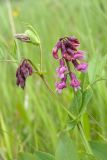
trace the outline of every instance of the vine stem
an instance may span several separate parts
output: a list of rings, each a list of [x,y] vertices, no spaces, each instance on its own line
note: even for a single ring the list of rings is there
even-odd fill
[[[81,135],[82,141],[83,139],[84,146],[86,149],[87,153],[93,155],[91,148],[87,140],[81,123],[80,121],[77,125],[78,128]]]
[[[107,79],[105,78],[100,78],[96,80],[92,83],[87,86],[87,88],[91,87],[98,82],[103,81],[107,81]]]

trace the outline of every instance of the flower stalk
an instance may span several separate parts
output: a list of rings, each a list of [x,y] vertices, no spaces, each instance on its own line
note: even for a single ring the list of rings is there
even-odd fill
[[[41,42],[39,46],[40,50],[40,71],[42,74],[42,70],[43,58],[43,54]]]

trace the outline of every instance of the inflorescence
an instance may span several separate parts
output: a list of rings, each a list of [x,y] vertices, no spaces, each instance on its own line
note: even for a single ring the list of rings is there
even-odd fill
[[[80,90],[80,82],[76,77],[75,73],[72,70],[71,72],[70,63],[74,64],[73,65],[75,70],[82,72],[86,72],[87,70],[88,64],[83,62],[85,52],[80,50],[78,50],[78,48],[80,45],[80,43],[78,39],[72,36],[71,36],[69,37],[60,38],[58,42],[56,44],[52,51],[53,57],[58,60],[59,60],[59,66],[56,70],[57,73],[59,78],[61,79],[59,83],[58,81],[56,84],[56,91],[57,89],[58,93],[61,93],[63,89],[67,87],[67,77],[69,74],[70,80],[70,85],[76,92],[79,88]],[[59,50],[61,51],[61,55],[59,56],[58,52]]]
[[[31,65],[29,60],[28,59],[24,59],[20,65],[19,66],[16,72],[16,78],[17,78],[16,82],[17,86],[19,86],[24,89],[25,87],[26,80],[28,76],[32,75],[33,71],[32,65]]]

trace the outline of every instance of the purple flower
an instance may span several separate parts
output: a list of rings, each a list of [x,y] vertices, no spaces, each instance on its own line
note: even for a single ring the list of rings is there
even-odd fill
[[[60,93],[61,93],[64,88],[66,88],[66,76],[64,76],[64,77],[61,81],[61,82],[55,84],[57,92]]]
[[[17,86],[19,86],[24,89],[25,85],[26,79],[28,76],[32,75],[33,71],[32,67],[28,60],[24,59],[20,66],[18,68],[16,72],[16,78],[17,78],[16,82]]]
[[[64,78],[65,74],[66,70],[67,72],[67,67],[66,67],[63,59],[60,59],[60,65],[56,70],[56,71],[58,74],[59,78],[62,78],[60,79]]]
[[[80,63],[80,64],[76,61],[78,60],[73,60],[72,62],[74,66],[78,71],[85,72],[87,71],[88,65],[87,63]]]
[[[71,73],[70,76],[71,79],[70,86],[72,86],[76,92],[79,88],[80,90],[80,81],[76,79],[76,75],[73,73]]]
[[[72,57],[74,54],[74,50],[73,50],[69,48],[67,49],[67,53],[71,55]]]
[[[84,58],[84,53],[86,52],[79,50],[75,53],[74,52],[73,59],[76,60],[76,59],[80,60]]]
[[[88,65],[87,63],[82,63],[78,65],[77,68],[78,71],[85,72],[87,71]]]
[[[61,46],[61,41],[58,41],[54,48],[53,47],[52,53],[54,58],[57,59],[58,59],[58,51]]]
[[[58,67],[56,70],[58,74],[59,78],[62,78],[60,79],[64,78],[64,74],[67,69],[65,66],[61,66],[63,67]]]
[[[69,37],[68,38],[68,39],[71,43],[74,48],[76,48],[80,46],[80,43],[78,39],[73,36]]]

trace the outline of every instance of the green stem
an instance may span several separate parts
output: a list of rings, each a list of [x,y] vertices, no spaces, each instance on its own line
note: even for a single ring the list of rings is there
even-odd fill
[[[43,57],[42,54],[43,56],[42,49],[41,42],[39,46],[40,50],[40,71],[42,74],[42,64],[43,62],[42,61]]]
[[[12,32],[12,36],[14,36],[16,32],[14,21],[12,13],[12,9],[11,2],[10,0],[5,0],[6,2],[8,14],[9,20],[11,27]],[[18,59],[20,59],[20,55],[19,46],[16,40],[15,39],[16,46],[17,44],[17,49]]]
[[[100,78],[96,80],[92,83],[87,86],[87,88],[91,87],[97,83],[98,82],[103,81],[107,81],[107,79],[105,78]]]
[[[18,63],[18,61],[8,60],[0,60],[0,62],[5,62],[14,63]]]
[[[30,59],[25,59],[28,60],[35,70],[38,75],[39,73],[38,69],[35,65]]]
[[[84,146],[86,149],[87,153],[93,155],[91,148],[85,136],[85,134],[81,123],[80,121],[77,125],[78,128],[81,135],[82,141],[83,139]]]
[[[54,92],[49,85],[47,81],[43,75],[40,75],[40,76],[44,83],[47,88],[52,95],[56,96]]]

